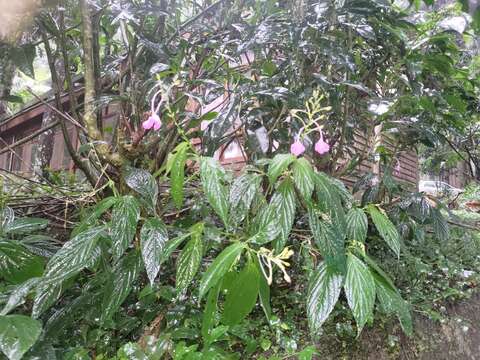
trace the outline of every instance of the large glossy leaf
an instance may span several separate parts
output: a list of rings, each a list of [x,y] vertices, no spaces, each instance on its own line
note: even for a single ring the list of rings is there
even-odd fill
[[[236,242],[223,250],[215,259],[204,274],[201,280],[199,287],[199,300],[201,300],[205,294],[209,291],[209,289],[216,285],[223,276],[227,273],[243,251],[245,247],[244,243]]]
[[[346,218],[347,228],[347,238],[351,240],[356,240],[364,243],[367,236],[368,224],[368,219],[366,215],[362,209],[357,208],[353,208],[348,211]]]
[[[337,225],[333,223],[331,217],[317,209],[313,205],[309,204],[308,207],[308,213],[309,225],[313,235],[315,243],[323,257],[324,257],[329,266],[336,269],[342,273],[345,269],[345,259],[344,238],[342,234],[340,233]]]
[[[39,218],[17,218],[7,224],[4,229],[4,232],[11,234],[31,233],[31,232],[40,230],[46,228],[48,224],[48,220]]]
[[[196,230],[192,232],[191,239],[183,249],[177,261],[176,282],[176,289],[178,293],[183,293],[187,288],[193,279],[200,265],[203,254],[203,246],[202,237],[203,227],[199,226]]]
[[[271,184],[274,184],[280,175],[288,168],[291,163],[295,161],[296,157],[291,154],[277,154],[271,161],[268,168],[268,177]]]
[[[375,300],[375,284],[373,276],[367,266],[353,254],[349,254],[347,258],[347,273],[344,286],[348,304],[351,309],[357,324],[357,330],[359,335],[372,313]]]
[[[226,325],[232,326],[239,323],[242,320],[248,315],[256,304],[259,288],[259,280],[260,274],[257,267],[253,262],[249,262],[236,276],[228,288],[222,316],[222,322]]]
[[[186,142],[183,142],[176,147],[172,160],[172,164],[170,174],[171,189],[170,189],[173,200],[176,207],[179,208],[182,206],[184,197],[184,188],[185,166],[186,161],[187,157],[187,151],[190,145]]]
[[[367,209],[377,230],[381,236],[398,257],[399,257],[400,253],[400,248],[401,246],[399,233],[394,225],[386,215],[382,212],[374,205],[368,205]]]
[[[49,236],[37,234],[38,235],[32,235],[23,237],[20,242],[27,250],[36,255],[47,258],[51,257],[58,251],[60,247],[60,243]]]
[[[10,294],[8,298],[7,302],[4,307],[0,313],[0,315],[5,315],[7,314],[18,306],[24,303],[26,297],[30,291],[32,291],[33,287],[37,285],[39,281],[39,278],[31,278],[23,283],[16,286]]]
[[[224,170],[216,160],[212,158],[203,157],[201,160],[200,169],[200,173],[203,189],[211,206],[215,211],[227,227],[229,222],[228,215],[228,196],[227,190],[223,183],[224,181]]]
[[[244,220],[250,209],[250,207],[254,198],[258,193],[262,177],[257,174],[245,173],[235,179],[231,187],[229,196],[230,214],[234,223],[238,224]]]
[[[155,213],[155,209],[158,196],[158,187],[155,178],[148,172],[142,169],[140,169],[129,167],[126,172],[125,179],[126,184],[132,189],[139,193],[141,197],[142,202],[147,206],[151,213]]]
[[[9,207],[3,207],[0,211],[0,234],[4,232],[5,227],[6,227],[15,219],[15,215],[13,210]]]
[[[282,230],[280,226],[279,219],[276,207],[271,202],[268,204],[264,203],[260,208],[255,217],[253,221],[251,232],[252,236],[249,241],[258,245],[262,245],[266,243],[270,242],[274,240],[278,237]]]
[[[434,207],[431,211],[431,215],[433,227],[433,229],[437,238],[442,241],[446,241],[448,240],[450,235],[448,223],[444,216],[442,214],[440,210]]]
[[[111,229],[111,237],[113,242],[113,246],[112,250],[114,259],[118,260],[131,243],[135,235],[138,221],[140,216],[140,210],[139,205],[135,197],[127,195],[122,197],[115,205],[112,212]]]
[[[45,283],[57,283],[65,280],[75,275],[90,264],[95,254],[95,250],[99,240],[104,231],[104,227],[102,226],[91,228],[79,234],[63,245],[63,247],[49,260],[42,282]]]
[[[346,222],[344,209],[341,202],[341,198],[333,181],[328,176],[323,173],[315,173],[315,185],[317,200],[316,204],[318,209],[322,212],[328,214],[331,219],[331,221],[335,226],[337,231],[342,237],[346,237]]]
[[[305,200],[309,201],[313,192],[315,184],[315,177],[313,169],[309,162],[303,157],[296,160],[293,165],[293,177],[295,185],[298,190]]]
[[[27,316],[21,315],[8,315],[4,316],[0,316],[0,349],[9,360],[20,360],[26,352],[35,344],[42,330],[42,327],[40,322]]]
[[[36,288],[36,292],[32,310],[32,317],[37,318],[42,314],[55,303],[60,297],[63,291],[64,287],[62,282],[46,283],[40,282]]]
[[[288,239],[294,221],[296,209],[296,203],[295,190],[291,180],[288,176],[282,182],[277,189],[271,200],[269,207],[275,210],[280,228],[280,233],[275,242],[275,248],[277,252],[280,252],[284,247]]]
[[[150,218],[145,221],[142,227],[140,234],[141,249],[143,260],[148,277],[152,285],[160,269],[160,265],[162,258],[164,248],[168,239],[168,233],[165,224],[158,218]]]
[[[43,272],[43,268],[44,264],[42,259],[28,251],[27,249],[18,242],[14,241],[0,241],[0,278],[3,278],[13,283],[20,283],[30,278],[34,277],[41,276]]]
[[[383,278],[380,274],[373,274],[375,281],[377,295],[383,310],[387,313],[395,313],[399,320],[403,331],[410,337],[413,333],[413,327],[410,308],[407,302],[402,298],[397,289],[391,286],[388,281]]]
[[[326,262],[321,262],[310,277],[307,298],[307,316],[310,328],[313,333],[317,333],[333,309],[339,297],[343,281],[343,276],[338,273],[328,266]]]
[[[133,283],[139,275],[141,268],[141,261],[140,254],[136,251],[131,251],[130,253],[123,257],[115,266],[112,272],[105,288],[102,306],[102,320],[105,321],[110,319],[118,309],[131,291]]]

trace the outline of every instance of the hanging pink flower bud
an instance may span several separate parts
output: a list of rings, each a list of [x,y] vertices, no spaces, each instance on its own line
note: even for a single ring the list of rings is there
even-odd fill
[[[305,147],[298,139],[291,145],[290,150],[290,151],[293,155],[298,156],[302,154],[305,150]]]
[[[330,149],[330,145],[326,142],[324,141],[323,137],[323,133],[321,129],[320,130],[320,138],[316,143],[314,147],[315,151],[321,155],[328,153]]]

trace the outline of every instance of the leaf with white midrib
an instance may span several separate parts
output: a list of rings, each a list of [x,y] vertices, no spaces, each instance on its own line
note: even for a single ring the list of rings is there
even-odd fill
[[[229,223],[228,214],[228,200],[227,189],[222,183],[224,180],[224,171],[215,159],[206,157],[202,157],[200,165],[200,175],[203,188],[204,191],[210,204],[227,228]]]
[[[231,187],[229,196],[230,212],[233,221],[237,224],[244,220],[249,210],[253,200],[259,189],[261,178],[258,174],[245,173],[236,178]]]
[[[48,263],[42,282],[45,283],[54,283],[65,280],[75,275],[90,264],[93,257],[100,237],[104,230],[104,226],[97,226],[89,229],[79,234],[63,245],[63,247],[56,253],[52,257]]]
[[[348,254],[347,261],[347,273],[344,286],[348,304],[351,309],[357,324],[357,332],[360,333],[368,319],[372,313],[375,300],[375,284],[374,279],[368,267],[353,254]]]
[[[290,178],[287,177],[280,185],[271,200],[269,207],[272,207],[275,211],[280,227],[280,233],[275,244],[276,251],[279,252],[284,248],[293,225],[296,209],[296,201],[294,188]]]
[[[111,274],[104,292],[104,296],[102,304],[102,322],[112,318],[113,315],[118,309],[131,291],[133,284],[140,272],[141,264],[140,257],[137,251],[134,250],[122,257],[122,258],[115,266]]]
[[[111,228],[111,236],[113,243],[112,251],[115,260],[119,259],[132,241],[135,235],[138,221],[140,217],[140,207],[135,197],[128,195],[122,197],[115,205],[112,213]]]
[[[140,243],[142,256],[146,271],[151,284],[153,284],[156,277],[160,269],[160,265],[163,255],[163,251],[168,240],[168,233],[165,225],[159,218],[150,218],[145,221],[140,232]]]
[[[330,269],[325,262],[321,262],[317,268],[311,276],[307,295],[307,316],[310,328],[312,332],[317,333],[333,309],[339,297],[343,281],[343,276]]]
[[[387,216],[380,211],[377,207],[373,205],[369,205],[367,208],[369,213],[376,228],[381,236],[385,241],[389,247],[393,250],[397,257],[399,257],[401,245],[400,240],[400,236],[396,228]]]
[[[294,162],[293,167],[293,177],[295,185],[305,200],[309,201],[311,198],[315,183],[314,174],[313,170],[309,162],[304,158],[299,158]]]
[[[295,157],[291,154],[278,154],[272,159],[268,168],[268,177],[271,184],[274,184],[279,176],[286,170],[293,161],[295,161]]]
[[[355,240],[357,241],[364,242],[367,236],[368,226],[368,220],[366,215],[362,209],[352,208],[347,214],[346,218],[347,226],[347,238],[351,240]]]
[[[193,279],[200,265],[203,254],[203,246],[202,242],[201,233],[193,233],[192,238],[182,250],[177,262],[176,283],[176,289],[179,294],[183,293],[187,288]]]

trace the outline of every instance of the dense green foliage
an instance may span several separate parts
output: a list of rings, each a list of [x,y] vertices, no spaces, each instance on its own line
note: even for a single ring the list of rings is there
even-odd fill
[[[413,335],[412,309],[435,316],[443,299],[467,294],[456,286],[463,269],[478,269],[479,237],[448,226],[449,213],[440,202],[416,192],[392,176],[399,151],[422,145],[432,150],[449,139],[451,128],[463,132],[478,116],[478,56],[465,49],[478,30],[478,15],[464,33],[440,26],[443,20],[462,13],[459,5],[436,12],[419,12],[420,3],[403,8],[383,1],[361,0],[313,2],[221,1],[210,3],[136,1],[61,2],[63,6],[43,9],[36,17],[34,36],[39,32],[52,77],[61,123],[77,121],[82,132],[80,149],[68,149],[76,166],[92,187],[92,206],[79,209],[71,220],[75,226],[60,247],[54,239],[55,233],[44,219],[16,216],[9,205],[9,195],[2,195],[0,239],[0,279],[3,307],[0,317],[0,349],[9,359],[20,359],[24,355],[38,358],[155,359],[201,359],[242,358],[264,352],[266,357],[286,354],[310,360],[317,350],[312,345],[335,321],[338,336],[355,338],[375,320],[395,317],[406,336]],[[219,146],[242,142],[246,165],[240,173],[226,169],[213,157]],[[10,61],[23,49],[19,70],[29,75],[35,52],[30,44],[8,44]],[[350,190],[339,180],[358,175],[358,164],[366,160],[377,162],[379,172],[364,174]],[[121,115],[113,128],[104,127],[98,110],[115,105]],[[84,99],[76,98],[73,78],[80,74],[85,88]],[[64,113],[59,99],[64,89],[70,98],[72,109]],[[205,112],[201,109],[223,96],[223,105]],[[288,149],[299,141],[305,150],[300,157]],[[367,147],[358,150],[355,138],[364,133]],[[426,298],[437,291],[441,295],[432,306]],[[382,135],[392,138],[393,148],[382,144]],[[162,127],[153,128],[156,113]],[[59,58],[65,75],[54,64]]]

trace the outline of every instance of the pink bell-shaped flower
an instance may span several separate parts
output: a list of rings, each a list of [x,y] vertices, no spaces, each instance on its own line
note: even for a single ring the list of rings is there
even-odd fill
[[[323,137],[323,133],[321,129],[320,130],[320,139],[316,142],[314,147],[315,151],[321,155],[323,155],[329,152],[330,148],[330,145],[326,142],[324,141]]]
[[[162,124],[160,118],[158,114],[162,102],[161,100],[155,109],[155,101],[157,97],[161,94],[161,90],[160,90],[156,92],[152,98],[151,103],[151,114],[148,118],[147,120],[142,123],[142,127],[146,130],[148,130],[152,129],[156,131],[159,130]]]
[[[293,143],[292,144],[290,148],[290,151],[293,155],[298,156],[305,152],[305,147],[298,139]]]
[[[161,126],[161,124],[160,117],[156,114],[152,114],[147,120],[142,123],[143,128],[146,130],[152,129],[153,128],[155,130],[159,130]]]

